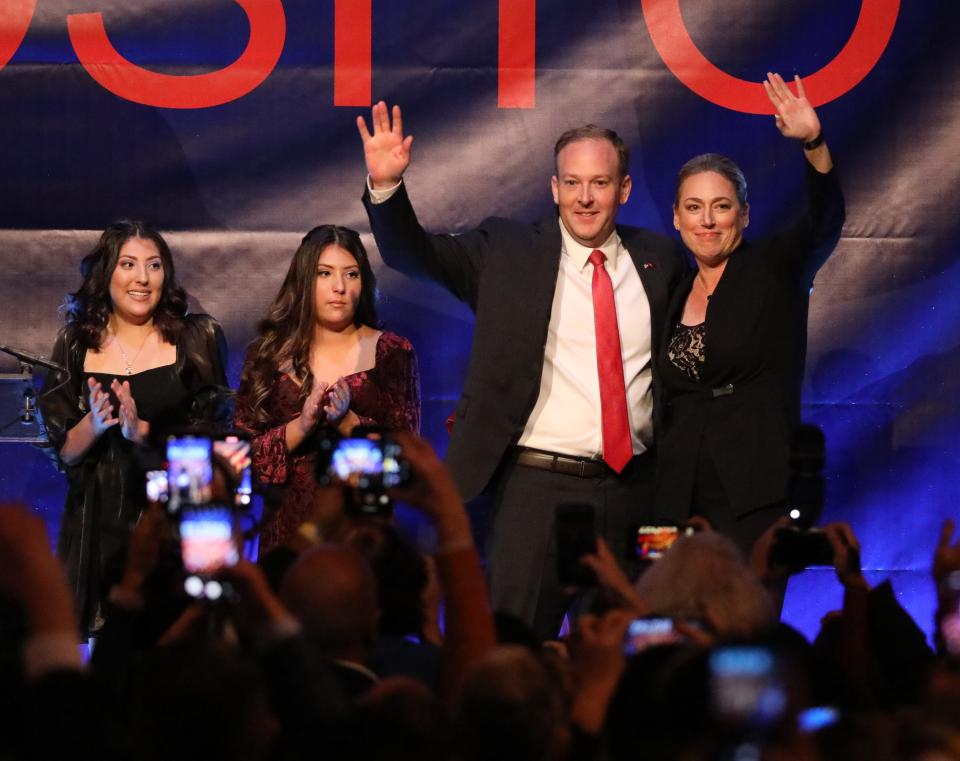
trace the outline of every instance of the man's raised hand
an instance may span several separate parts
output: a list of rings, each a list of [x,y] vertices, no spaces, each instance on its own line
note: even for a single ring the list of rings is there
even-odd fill
[[[363,116],[357,116],[357,125],[363,144],[366,163],[373,189],[387,189],[397,185],[410,162],[410,149],[414,137],[403,135],[402,117],[400,107],[394,104],[392,111],[392,125],[390,112],[384,101],[380,101],[372,107],[371,118],[373,134],[368,129]]]

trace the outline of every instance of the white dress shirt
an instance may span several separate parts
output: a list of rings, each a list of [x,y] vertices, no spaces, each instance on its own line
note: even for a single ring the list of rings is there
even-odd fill
[[[592,294],[593,265],[587,260],[593,249],[578,243],[558,219],[563,240],[560,264],[551,313],[538,398],[518,443],[523,446],[583,457],[600,457],[602,453],[602,422]],[[634,454],[645,452],[652,441],[652,408],[651,327],[649,303],[639,275],[628,252],[615,231],[599,249],[607,256],[604,265],[612,281],[617,314],[631,434]]]

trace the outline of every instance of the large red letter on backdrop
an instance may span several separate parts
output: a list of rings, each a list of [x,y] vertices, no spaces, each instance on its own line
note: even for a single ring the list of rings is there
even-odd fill
[[[190,109],[217,106],[244,96],[262,83],[274,69],[283,49],[285,38],[285,17],[282,0],[235,0],[247,14],[250,27],[250,35],[246,49],[235,62],[223,69],[208,74],[180,76],[155,73],[133,64],[118,53],[109,40],[100,13],[75,14],[68,16],[68,28],[71,41],[80,61],[86,70],[98,83],[111,92],[133,102],[156,107]]]
[[[36,0],[2,0],[0,7],[0,70],[3,69],[18,49],[29,27],[35,8]]]
[[[536,0],[499,0],[498,95],[498,108],[520,108],[531,109],[535,107],[536,45]]]
[[[334,43],[334,106],[369,106],[371,101],[372,57],[372,0],[335,0]]]
[[[643,12],[653,43],[664,62],[673,74],[692,91],[709,101],[729,109],[754,114],[770,114],[775,113],[761,84],[735,78],[715,66],[699,51],[686,29],[680,10],[680,0],[641,0]],[[892,35],[899,9],[899,0],[862,0],[861,10],[855,27],[848,42],[836,57],[823,68],[804,80],[805,91],[812,104],[817,106],[836,99],[857,85],[877,63]]]

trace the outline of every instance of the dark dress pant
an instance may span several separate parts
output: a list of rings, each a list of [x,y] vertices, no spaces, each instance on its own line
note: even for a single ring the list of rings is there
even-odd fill
[[[567,503],[587,503],[594,507],[596,535],[604,538],[616,557],[622,561],[627,558],[628,537],[633,527],[652,520],[653,454],[647,453],[633,458],[620,475],[609,471],[597,477],[583,478],[515,464],[515,453],[505,462],[493,500],[493,518],[487,553],[489,583],[494,610],[516,615],[527,623],[541,640],[555,638],[573,597],[562,588],[557,577],[557,555],[554,523],[558,506]]]

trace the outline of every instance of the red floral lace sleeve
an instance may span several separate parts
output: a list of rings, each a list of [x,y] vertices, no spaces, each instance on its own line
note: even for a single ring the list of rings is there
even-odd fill
[[[288,422],[300,413],[299,390],[289,378],[278,372],[275,377],[275,386],[263,404],[269,416],[267,421],[261,422],[254,417],[249,397],[242,388],[237,397],[234,423],[236,428],[249,436],[251,440],[253,467],[261,483],[284,484],[289,478],[291,467],[291,455],[287,448],[285,428]],[[244,365],[252,361],[249,352]]]

